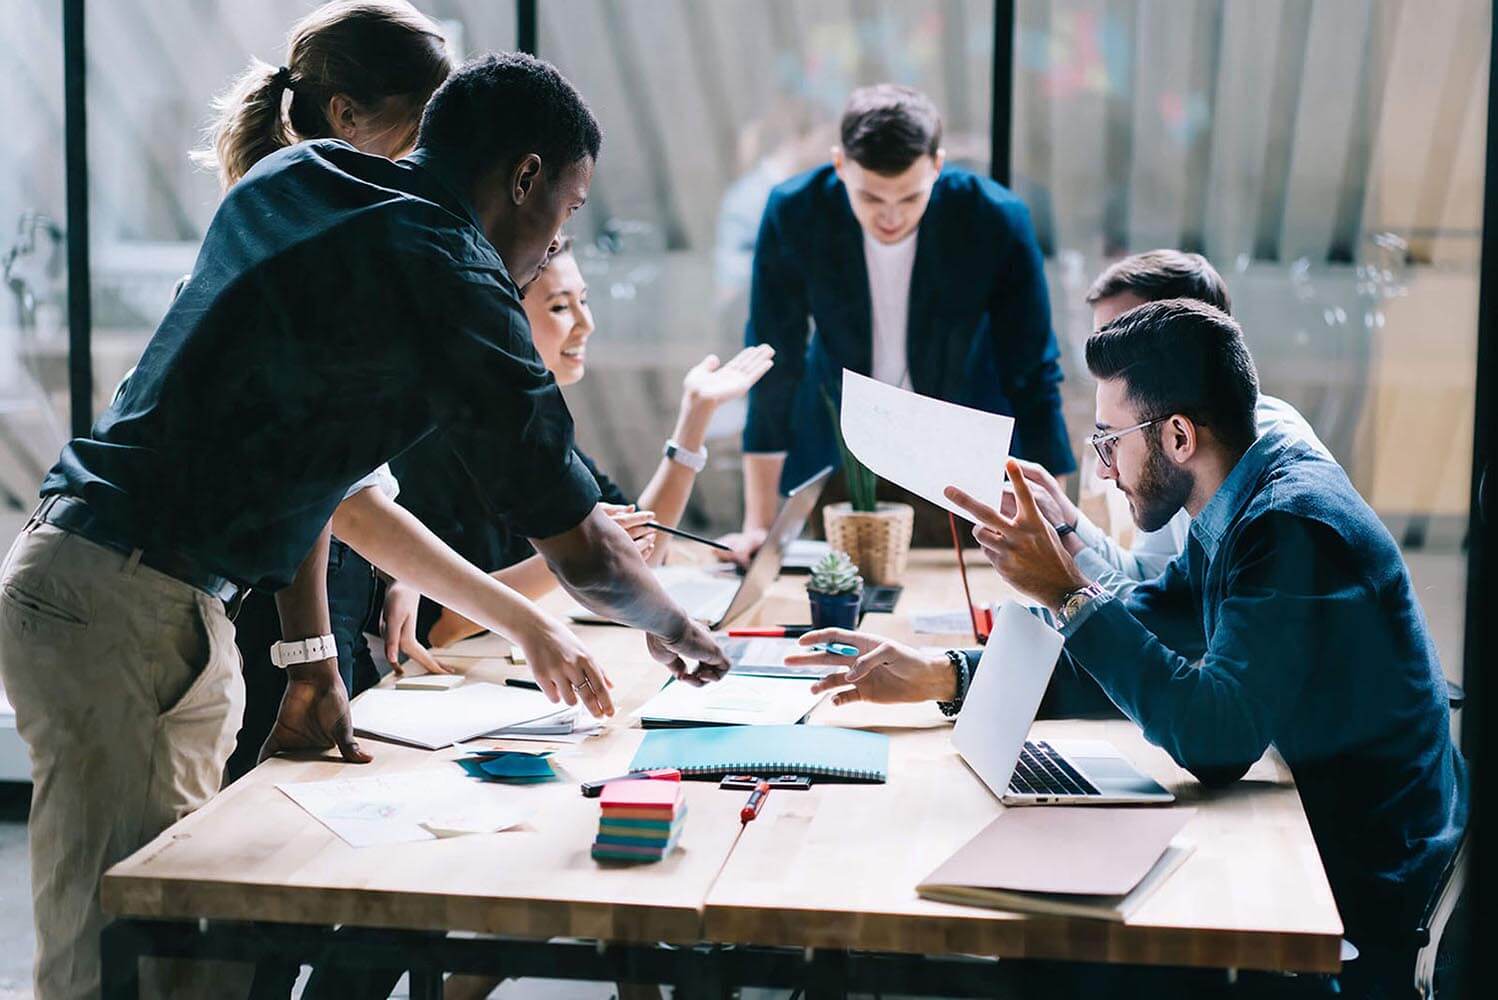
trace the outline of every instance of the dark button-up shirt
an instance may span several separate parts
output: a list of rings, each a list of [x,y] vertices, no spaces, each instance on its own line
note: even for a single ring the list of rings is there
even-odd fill
[[[419,442],[391,463],[401,487],[397,500],[435,534],[468,561],[488,573],[503,569],[522,561],[536,553],[528,538],[504,514],[495,512],[464,470],[457,435],[438,431]],[[614,482],[605,475],[587,455],[578,450],[576,457],[597,484],[602,502],[625,505],[631,502]]]
[[[585,517],[599,497],[593,478],[573,453],[573,424],[558,388],[534,349],[516,287],[464,195],[437,159],[422,152],[397,163],[327,140],[300,144],[266,157],[230,190],[212,220],[191,277],[158,327],[120,398],[101,416],[88,436],[71,441],[43,483],[42,494],[67,493],[84,498],[112,530],[144,547],[169,547],[195,558],[204,568],[267,590],[285,585],[350,485],[439,426],[463,430],[459,459],[476,486],[519,532],[540,538],[569,530]]]
[[[1067,628],[1066,650],[1152,741],[1205,782],[1234,781],[1272,744],[1292,770],[1350,940],[1362,946],[1408,942],[1420,911],[1465,826],[1468,802],[1465,766],[1450,737],[1447,686],[1401,554],[1390,535],[1336,463],[1278,430],[1260,436],[1193,522],[1186,550],[1159,579],[1141,585],[1126,599],[1107,598],[1090,604]]]
[[[1059,474],[1076,469],[1061,412],[1059,350],[1053,331],[1042,261],[1026,207],[1011,192],[992,181],[956,168],[943,169],[919,226],[909,295],[906,346],[911,384],[916,392],[1016,418],[1012,451]],[[776,349],[776,365],[751,389],[743,450],[750,452],[789,452],[781,485],[793,485],[840,459],[823,392],[838,403],[843,368],[870,375],[873,357],[871,297],[861,229],[849,204],[847,190],[829,165],[786,181],[773,191],[764,213],[754,255],[746,344],[769,343]]]

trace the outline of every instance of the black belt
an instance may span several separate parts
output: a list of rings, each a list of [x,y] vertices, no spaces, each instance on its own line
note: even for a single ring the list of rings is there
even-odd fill
[[[32,520],[50,524],[102,546],[129,556],[139,553],[138,562],[222,601],[228,606],[244,588],[232,580],[205,570],[189,557],[179,552],[159,549],[144,549],[104,525],[85,501],[76,497],[58,494],[44,498],[32,516]]]

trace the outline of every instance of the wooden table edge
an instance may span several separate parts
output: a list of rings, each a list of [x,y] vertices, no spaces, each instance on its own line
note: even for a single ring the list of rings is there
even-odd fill
[[[704,913],[704,936],[715,943],[775,947],[809,947],[914,954],[962,955],[1309,973],[1335,973],[1341,970],[1341,933],[1329,931],[1322,933],[1134,925],[1097,920],[1012,915],[1013,919],[995,920],[988,911],[975,911],[973,916],[951,915],[913,918],[909,915],[865,913],[834,914],[790,909],[716,904],[709,900]]]

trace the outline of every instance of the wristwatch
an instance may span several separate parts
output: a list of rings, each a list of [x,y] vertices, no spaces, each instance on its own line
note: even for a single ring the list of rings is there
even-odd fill
[[[289,666],[337,658],[336,640],[332,633],[300,640],[275,642],[270,648],[270,659],[275,666],[283,669]]]
[[[695,472],[699,472],[706,466],[708,455],[706,447],[696,450],[690,450],[685,448],[672,439],[668,439],[664,445],[663,453],[666,458]]]
[[[1087,606],[1094,601],[1107,595],[1102,587],[1094,582],[1066,594],[1056,612],[1056,622],[1058,630],[1064,628]]]
[[[962,652],[948,649],[945,653],[953,669],[955,682],[955,697],[950,701],[938,701],[937,705],[943,715],[949,718],[957,716],[961,710],[970,682],[969,664],[967,658]]]

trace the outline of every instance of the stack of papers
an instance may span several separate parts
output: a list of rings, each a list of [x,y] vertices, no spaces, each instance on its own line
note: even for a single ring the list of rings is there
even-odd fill
[[[506,727],[483,735],[487,738],[556,743],[577,744],[604,731],[599,722],[590,715],[575,707],[567,707],[553,714],[522,724]]]
[[[457,762],[469,776],[483,781],[513,784],[530,784],[554,781],[560,779],[550,760],[550,751],[534,754],[514,751],[484,750],[459,758]]]
[[[538,691],[479,682],[469,682],[446,691],[402,690],[376,687],[365,692],[352,701],[353,722],[357,733],[429,749],[438,749],[502,729],[556,714],[558,708]]]
[[[816,678],[754,676],[731,672],[721,680],[699,687],[673,680],[636,711],[644,728],[749,725],[790,725],[801,721],[826,695],[810,692]]]
[[[445,767],[441,770],[424,770],[368,777],[312,782],[278,784],[279,790],[353,848],[431,840],[464,834],[489,833],[511,828],[525,821],[535,809],[512,789],[477,786],[463,774]]]
[[[680,782],[647,779],[612,782],[605,786],[600,796],[601,810],[599,830],[592,849],[593,858],[639,861],[658,861],[670,853],[678,842],[687,810],[685,797]]]

